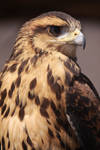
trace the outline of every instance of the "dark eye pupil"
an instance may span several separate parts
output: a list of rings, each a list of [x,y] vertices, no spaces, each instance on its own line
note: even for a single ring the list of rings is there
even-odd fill
[[[54,36],[58,36],[61,32],[61,28],[58,26],[50,26],[50,34],[51,32]]]

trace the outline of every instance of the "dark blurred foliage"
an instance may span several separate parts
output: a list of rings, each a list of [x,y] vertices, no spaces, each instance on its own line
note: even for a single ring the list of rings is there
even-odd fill
[[[55,10],[64,11],[71,14],[72,15],[76,16],[91,17],[100,17],[100,0],[57,0],[59,1],[55,0],[1,0],[0,5],[0,17],[24,17],[22,16],[31,17],[35,17],[35,16],[47,11]]]

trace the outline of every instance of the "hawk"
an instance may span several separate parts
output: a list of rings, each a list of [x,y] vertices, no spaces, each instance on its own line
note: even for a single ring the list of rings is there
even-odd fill
[[[80,68],[77,63],[76,54],[76,50],[77,46],[83,46],[85,49],[85,39],[84,35],[81,30],[81,26],[79,21],[70,16],[65,13],[59,12],[54,11],[43,14],[25,23],[20,30],[15,42],[12,54],[8,61],[6,63],[0,75],[0,138],[1,150],[91,150],[100,150],[100,98],[95,88],[89,79],[82,73]]]

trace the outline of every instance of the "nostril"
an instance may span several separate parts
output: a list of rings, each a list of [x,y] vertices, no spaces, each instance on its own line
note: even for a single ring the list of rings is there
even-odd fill
[[[78,33],[74,33],[75,37],[77,34]]]

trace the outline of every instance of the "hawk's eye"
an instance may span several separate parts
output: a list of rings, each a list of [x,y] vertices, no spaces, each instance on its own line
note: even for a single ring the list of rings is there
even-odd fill
[[[53,35],[55,36],[59,36],[61,33],[61,27],[57,26],[50,26],[49,28],[49,32]]]
[[[49,26],[48,30],[50,34],[53,34],[51,35],[58,37],[56,36],[60,36],[60,35],[65,33],[67,31],[67,27],[65,26]]]

